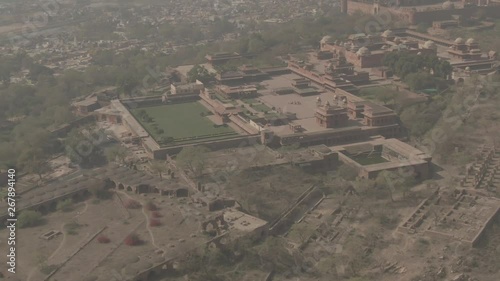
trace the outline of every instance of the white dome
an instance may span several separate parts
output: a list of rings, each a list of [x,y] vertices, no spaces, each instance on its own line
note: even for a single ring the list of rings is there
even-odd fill
[[[426,41],[424,44],[424,48],[429,49],[436,49],[437,47],[435,43],[433,41],[429,40],[430,41]]]
[[[384,37],[391,37],[393,36],[393,32],[390,30],[385,30],[382,35]]]
[[[442,6],[443,9],[453,9],[454,7],[454,3],[450,1],[447,1],[443,3]]]
[[[365,47],[361,47],[357,52],[358,55],[368,55],[370,54],[370,50],[369,49]]]
[[[469,38],[466,42],[466,44],[470,45],[475,43],[475,40],[473,38]]]
[[[459,37],[455,39],[454,43],[457,44],[463,44],[464,43],[464,39],[460,37]]]

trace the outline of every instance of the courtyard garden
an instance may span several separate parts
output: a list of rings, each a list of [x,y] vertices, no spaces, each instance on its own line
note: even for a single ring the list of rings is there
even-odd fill
[[[201,104],[197,102],[190,102],[186,103],[163,105],[130,109],[132,114],[158,143],[162,145],[172,145],[184,143],[219,139],[237,135],[235,131],[226,124],[218,125],[214,123],[207,117],[213,114]]]

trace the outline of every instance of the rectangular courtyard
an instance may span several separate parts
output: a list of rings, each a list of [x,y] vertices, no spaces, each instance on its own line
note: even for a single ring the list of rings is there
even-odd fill
[[[199,102],[187,102],[183,103],[162,105],[129,109],[133,116],[158,143],[162,145],[167,144],[178,144],[221,139],[238,135],[233,129],[226,124],[219,125],[212,122],[207,116],[213,114]]]

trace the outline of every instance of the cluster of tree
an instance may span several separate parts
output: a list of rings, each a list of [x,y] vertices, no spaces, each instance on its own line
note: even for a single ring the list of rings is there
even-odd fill
[[[25,53],[20,52],[12,56],[0,56],[0,80],[6,85],[10,83],[11,75],[16,72],[21,70],[22,67],[28,66],[31,61],[29,57],[27,57]]]
[[[105,133],[101,131],[96,131],[92,128],[74,128],[67,136],[64,141],[64,149],[67,155],[72,162],[83,167],[90,167],[101,164],[106,163],[106,158],[104,154],[104,145],[108,142]]]
[[[384,59],[384,65],[386,66],[407,83],[412,89],[417,90],[428,88],[441,88],[446,87],[446,83],[443,82],[451,75],[452,68],[449,62],[439,59],[436,55],[413,54],[406,52],[391,52],[386,55]]]
[[[200,65],[195,65],[187,74],[188,80],[190,83],[194,82],[197,80],[205,84],[205,85],[209,83],[210,82],[214,81],[215,77],[215,73],[210,73],[204,66]]]
[[[409,130],[410,136],[414,137],[419,138],[423,137],[428,131],[434,127],[441,117],[444,109],[446,108],[448,100],[447,95],[444,93],[440,95],[435,97],[428,102],[415,104],[403,108],[400,114],[400,118],[405,127]]]
[[[209,148],[202,146],[189,146],[191,147],[186,147],[182,149],[180,153],[176,157],[176,162],[181,168],[186,169],[190,172],[195,176],[200,176],[203,174],[203,170],[206,164],[208,154],[206,153],[211,152]]]
[[[92,56],[92,61],[94,65],[87,68],[84,74],[85,79],[89,84],[99,86],[117,86],[119,91],[126,96],[139,95],[147,94],[147,90],[161,82],[165,78],[165,70],[170,60],[166,55],[160,54],[154,54],[137,49],[133,49],[122,53],[116,53],[111,50],[104,50],[96,51]]]
[[[144,109],[142,109],[138,111],[137,115],[141,121],[142,120],[144,122],[149,122],[147,123],[153,122],[152,116],[151,118]]]
[[[117,23],[112,21],[108,18],[102,18],[94,19],[86,21],[80,26],[76,34],[80,38],[84,38],[87,40],[110,40],[119,38],[119,35],[115,34]]]

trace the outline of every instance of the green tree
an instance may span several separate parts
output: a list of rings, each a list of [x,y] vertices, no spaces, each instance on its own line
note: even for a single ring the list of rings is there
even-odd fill
[[[109,163],[110,162],[116,162],[120,164],[125,164],[125,161],[128,155],[129,155],[128,150],[124,147],[120,145],[116,145],[118,146],[114,146],[111,148],[106,150],[106,157]]]
[[[28,148],[22,152],[18,159],[18,165],[26,172],[35,174],[39,176],[39,180],[42,180],[43,174],[47,173],[51,171],[51,166],[47,163],[48,155],[42,151],[32,148]]]
[[[204,66],[200,65],[196,65],[187,73],[188,81],[192,83],[198,80],[203,83],[206,84],[214,80],[215,76],[215,74],[214,73],[210,73]]]
[[[39,77],[43,75],[46,76],[52,76],[54,73],[55,72],[51,69],[45,66],[38,64],[32,64],[29,69],[29,71],[28,78],[34,81],[37,81]]]
[[[268,48],[267,44],[266,43],[260,34],[254,34],[250,37],[248,45],[248,53],[259,54],[261,53]]]
[[[339,166],[337,170],[337,175],[345,180],[350,181],[352,181],[356,179],[358,175],[358,173],[356,169],[346,164],[343,164]]]
[[[287,145],[283,145],[283,146],[279,148],[279,152],[283,153],[292,166],[293,164],[294,166],[294,162],[296,155],[297,157],[297,151],[300,147],[300,143],[294,143],[296,144]]]
[[[26,210],[21,212],[17,219],[18,219],[18,224],[20,228],[24,228],[37,226],[43,223],[43,219],[41,213],[34,211],[30,210]]]
[[[67,155],[73,163],[77,164],[83,167],[90,167],[102,164],[106,160],[101,146],[104,142],[105,138],[104,132],[100,131],[89,131],[82,129],[74,129],[69,133],[64,142],[65,150]]]
[[[196,176],[200,176],[203,172],[207,159],[207,153],[211,150],[206,147],[202,146],[192,146],[188,147],[184,147],[180,153],[176,157],[176,161],[179,166],[184,169],[187,169]]]
[[[161,181],[162,179],[162,175],[166,170],[166,164],[163,162],[157,161],[153,161],[151,164],[151,168],[153,172],[158,174],[160,178]]]
[[[65,199],[67,200],[59,201],[57,204],[56,208],[58,211],[67,212],[72,211],[73,209],[73,203],[72,199]]]

